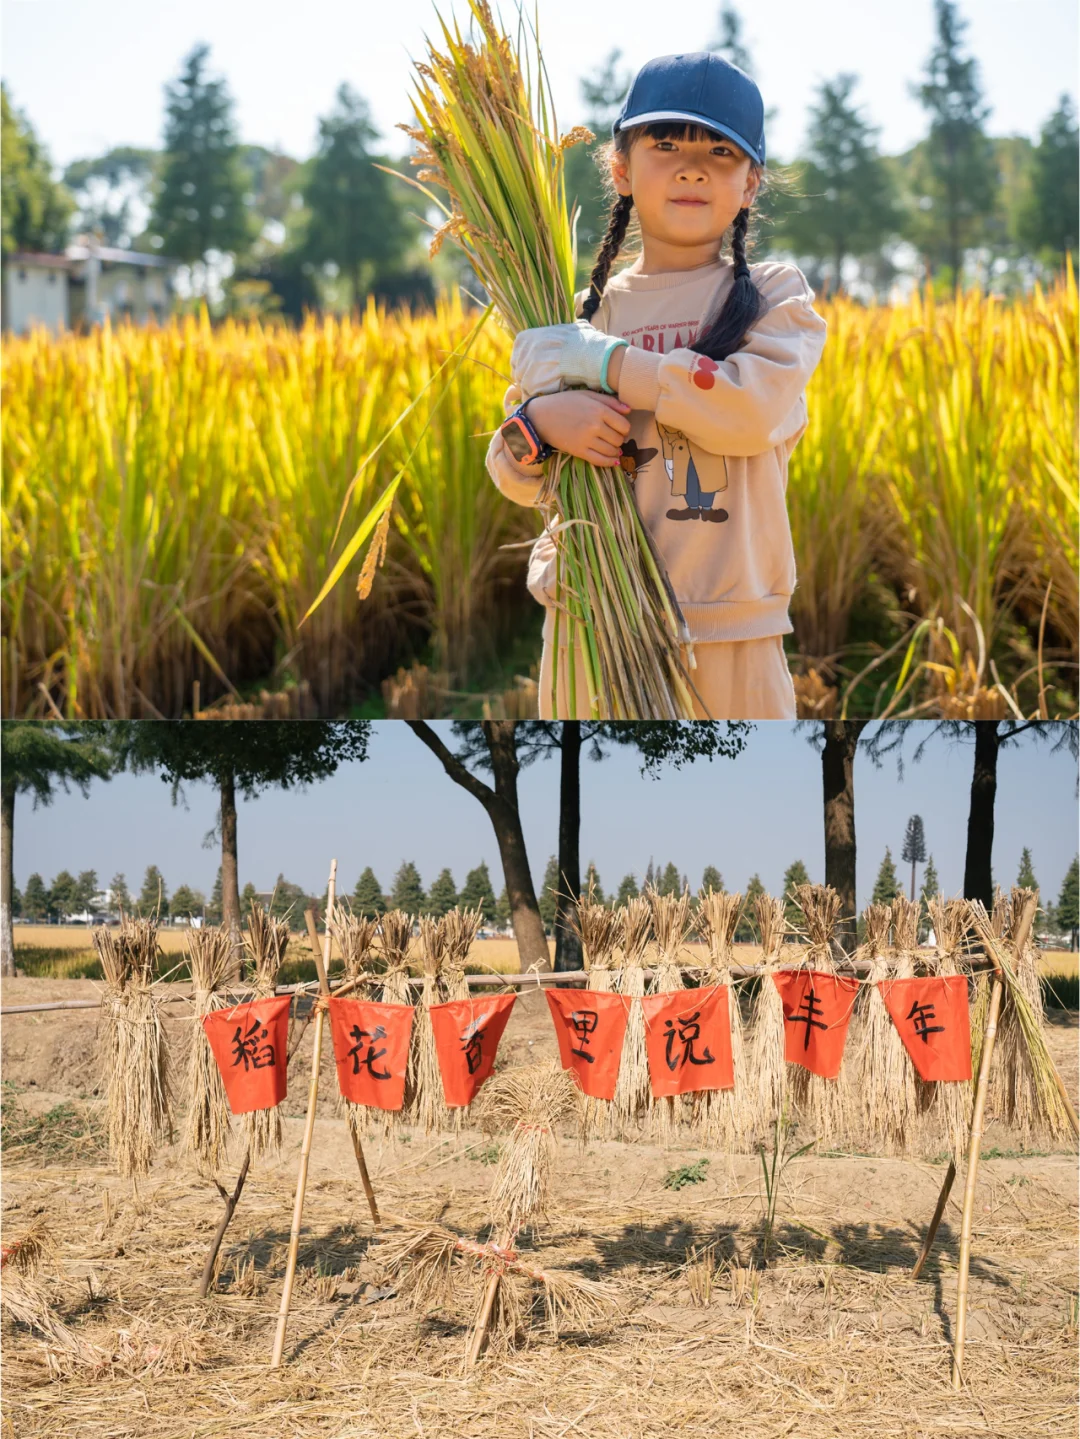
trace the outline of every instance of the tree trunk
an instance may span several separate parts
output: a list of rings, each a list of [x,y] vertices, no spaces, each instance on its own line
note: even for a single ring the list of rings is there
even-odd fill
[[[566,721],[562,723],[561,740],[560,808],[559,823],[559,879],[554,926],[556,943],[554,967],[556,971],[572,971],[581,969],[582,959],[580,939],[571,921],[573,902],[568,896],[577,897],[580,893],[580,768],[581,742],[580,721]]]
[[[916,869],[916,861],[912,860],[910,899],[913,903],[915,899]]]
[[[518,804],[517,785],[518,764],[514,721],[483,721],[481,725],[490,754],[495,781],[494,790],[479,779],[453,754],[425,721],[407,720],[407,724],[437,757],[448,775],[483,805],[491,820],[499,848],[504,877],[522,970],[534,965],[541,971],[551,971],[551,957],[531,877]]]
[[[975,735],[975,757],[970,799],[964,881],[964,898],[981,901],[990,912],[993,903],[992,854],[997,777],[997,766],[1000,741],[997,721],[979,721],[974,723]]]
[[[235,966],[234,983],[243,980],[243,949],[238,878],[237,823],[234,774],[229,770],[222,775],[220,783],[221,803],[222,887],[223,924],[229,931],[232,943]]]
[[[15,963],[12,918],[13,869],[13,829],[16,786],[14,779],[8,779],[0,783],[0,976],[15,976]]]
[[[824,810],[825,884],[834,887],[841,899],[841,911],[835,935],[849,955],[855,947],[857,923],[856,894],[856,846],[853,768],[859,738],[868,721],[848,720],[844,721],[824,721],[825,744],[822,757]]]

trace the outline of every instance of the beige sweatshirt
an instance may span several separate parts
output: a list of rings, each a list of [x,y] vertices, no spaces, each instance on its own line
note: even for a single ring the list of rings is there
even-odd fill
[[[646,275],[631,266],[610,278],[592,324],[627,340],[617,393],[629,406],[630,433],[622,445],[622,469],[611,468],[612,483],[632,483],[638,510],[662,557],[694,642],[757,639],[792,631],[788,609],[797,576],[786,502],[788,460],[807,425],[805,387],[823,352],[828,325],[812,308],[814,293],[796,265],[769,261],[750,265],[751,277],[770,304],[737,351],[720,363],[689,350],[704,316],[725,301],[733,279],[733,261],[724,259],[687,271]],[[497,429],[488,447],[486,466],[499,491],[518,504],[534,505],[546,467],[518,465]],[[531,552],[527,585],[535,598],[548,605],[554,601],[554,541],[542,535]],[[503,400],[507,415],[521,400],[520,388],[511,384]],[[579,316],[587,290],[575,297]],[[702,519],[710,510],[720,518]]]

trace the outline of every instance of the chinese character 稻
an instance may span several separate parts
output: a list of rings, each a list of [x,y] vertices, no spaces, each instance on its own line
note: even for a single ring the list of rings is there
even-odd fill
[[[238,1066],[242,1062],[246,1071],[252,1068],[274,1067],[276,1060],[273,1044],[267,1043],[260,1048],[260,1041],[268,1039],[268,1030],[260,1019],[254,1017],[250,1029],[242,1035],[242,1025],[237,1026],[233,1040],[234,1050],[233,1067]]]

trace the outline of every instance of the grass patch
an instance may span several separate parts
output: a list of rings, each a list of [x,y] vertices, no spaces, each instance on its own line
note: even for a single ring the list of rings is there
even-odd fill
[[[677,1191],[688,1185],[704,1182],[707,1178],[707,1172],[710,1162],[709,1158],[702,1158],[691,1164],[681,1166],[667,1173],[662,1182],[664,1187]]]
[[[3,1082],[0,1112],[0,1144],[7,1162],[62,1163],[76,1159],[81,1163],[92,1163],[107,1156],[108,1149],[105,1125],[96,1107],[75,1101],[65,1101],[42,1114],[34,1115],[20,1101],[18,1088],[9,1082]]]

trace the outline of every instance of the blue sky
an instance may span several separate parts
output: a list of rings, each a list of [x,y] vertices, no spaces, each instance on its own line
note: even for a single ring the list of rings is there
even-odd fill
[[[387,153],[404,154],[408,141],[394,124],[410,120],[411,61],[425,56],[425,35],[440,35],[433,1],[310,0],[300,9],[277,0],[188,0],[182,6],[115,0],[100,8],[73,0],[2,0],[2,74],[16,105],[25,111],[58,167],[118,145],[157,147],[162,141],[163,92],[195,42],[209,43],[211,72],[228,81],[242,141],[278,147],[299,160],[313,153],[319,117],[329,112],[339,83],[347,82],[369,101]],[[925,115],[906,87],[919,78],[933,42],[933,0],[913,0],[902,6],[880,0],[760,0],[737,6],[766,108],[778,111],[766,138],[771,157],[790,160],[802,141],[808,107],[818,83],[845,70],[860,76],[854,97],[869,121],[882,127],[878,144],[888,154],[904,149],[926,133]],[[1035,136],[1062,92],[1077,94],[1078,25],[1076,0],[960,0],[959,13],[969,24],[963,42],[978,61],[992,134]],[[645,0],[620,0],[619,6],[538,0],[539,30],[561,124],[566,129],[580,117],[579,78],[617,46],[631,73],[654,55],[704,48],[715,35],[719,3],[660,7]],[[439,0],[438,12],[467,24],[465,0]],[[498,9],[508,30],[516,29],[516,7],[505,2]]]
[[[605,889],[633,870],[640,880],[649,859],[674,862],[696,888],[706,863],[719,868],[729,889],[742,888],[755,871],[772,892],[779,892],[785,868],[802,857],[816,882],[824,880],[820,760],[802,732],[782,721],[757,724],[741,757],[665,770],[657,781],[642,776],[631,753],[618,751],[601,763],[582,761],[582,860],[594,859]],[[386,888],[403,859],[415,860],[426,886],[447,865],[460,886],[468,869],[486,859],[498,889],[502,872],[490,823],[480,804],[448,779],[435,758],[401,721],[375,724],[367,761],[342,767],[334,778],[303,791],[272,791],[239,807],[240,880],[268,890],[280,872],[310,892],[322,893],[332,857],[338,858],[340,883],[350,891],[363,867],[371,865]],[[210,892],[218,862],[217,852],[200,846],[215,817],[216,798],[207,784],[185,786],[188,809],[170,803],[170,787],[153,775],[125,776],[91,784],[86,800],[75,790],[34,811],[28,797],[18,798],[15,825],[15,878],[21,888],[35,870],[49,883],[59,870],[96,869],[103,885],[119,870],[136,889],[148,863],[160,866],[170,892],[183,882]],[[962,890],[972,746],[935,739],[917,765],[909,759],[925,726],[913,722],[903,783],[889,759],[879,771],[861,754],[856,763],[858,903],[866,903],[887,844],[898,860],[908,816],[920,812],[943,888],[950,894]],[[1077,847],[1076,765],[1070,756],[1025,738],[1000,757],[994,853],[994,877],[1006,885],[1015,880],[1023,845],[1033,851],[1035,872],[1047,898],[1055,898]],[[557,843],[558,762],[540,760],[520,775],[520,798],[535,883]],[[448,723],[435,726],[453,744]]]

